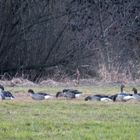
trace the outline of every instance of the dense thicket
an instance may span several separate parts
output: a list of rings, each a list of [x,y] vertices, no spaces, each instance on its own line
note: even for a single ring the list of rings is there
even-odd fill
[[[86,78],[90,76],[93,77],[107,78],[111,80],[123,74],[127,78],[135,79],[140,77],[140,5],[139,0],[65,0],[1,0],[0,3],[0,69],[1,75],[9,73],[12,76],[24,74],[25,77],[32,80],[36,80],[41,77],[47,77],[55,74],[56,77],[66,77],[63,75],[74,77],[77,67],[81,73],[81,77]]]

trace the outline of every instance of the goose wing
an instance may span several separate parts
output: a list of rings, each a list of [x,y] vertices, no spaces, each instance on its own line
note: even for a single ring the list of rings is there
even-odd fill
[[[64,97],[69,98],[75,98],[75,94],[72,92],[65,92],[64,95]]]
[[[44,100],[45,98],[45,96],[35,93],[36,94],[31,94],[32,99],[37,100]]]
[[[62,93],[63,92],[71,92],[75,94],[81,94],[83,93],[77,90],[69,89],[63,89]]]
[[[45,96],[49,95],[50,94],[40,92],[38,93],[37,94]]]
[[[14,98],[14,97],[11,92],[7,91],[4,91],[3,93],[4,97],[10,97]]]

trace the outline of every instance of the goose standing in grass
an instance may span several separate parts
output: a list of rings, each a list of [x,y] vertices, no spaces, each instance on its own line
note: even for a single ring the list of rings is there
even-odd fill
[[[49,94],[40,92],[39,93],[35,93],[32,89],[29,89],[28,92],[32,98],[32,99],[37,100],[43,100],[53,98],[51,97],[54,97]]]
[[[121,90],[120,93],[110,96],[110,98],[114,101],[127,101],[135,98],[133,96],[132,94],[125,93],[124,90],[125,85],[122,84],[121,86]]]
[[[10,100],[14,99],[14,97],[11,92],[7,91],[5,91],[3,86],[1,84],[0,87],[0,99],[3,100]]]
[[[139,94],[136,88],[133,88],[132,91],[134,92],[133,96],[135,100],[140,101],[140,92]]]

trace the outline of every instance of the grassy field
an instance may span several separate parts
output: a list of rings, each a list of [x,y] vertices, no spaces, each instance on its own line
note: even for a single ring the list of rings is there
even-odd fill
[[[103,102],[84,102],[83,98],[74,100],[58,100],[54,99],[52,100],[38,101],[34,101],[27,96],[28,87],[8,87],[5,89],[12,91],[17,98],[12,101],[0,101],[0,140],[140,140],[140,102],[136,102],[132,101],[123,103]],[[89,94],[103,93],[108,94],[113,94],[120,90],[116,86],[97,86],[93,87],[72,87],[84,92],[83,93],[84,97]],[[49,87],[34,87],[33,89],[36,91],[45,91],[54,94],[58,91],[64,89],[61,87]],[[131,91],[132,87],[130,85],[125,91]]]

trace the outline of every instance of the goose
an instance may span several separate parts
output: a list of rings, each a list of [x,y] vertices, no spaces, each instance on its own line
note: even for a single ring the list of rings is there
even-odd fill
[[[75,94],[71,92],[57,92],[56,96],[57,98],[60,97],[64,97],[68,99],[72,99],[75,98]]]
[[[123,92],[123,88],[126,86],[122,85],[121,86],[121,93],[110,96],[102,95],[97,95],[89,96],[85,98],[85,101],[89,100],[100,101],[112,101],[121,100],[123,94],[126,94],[124,93]]]
[[[140,93],[138,93],[136,88],[133,88],[132,91],[134,92],[133,96],[135,100],[140,101]]]
[[[35,93],[32,89],[29,89],[28,92],[32,98],[32,99],[37,100],[43,100],[48,99],[53,97],[49,94],[40,92],[39,93]]]
[[[1,84],[0,87],[0,99],[3,100],[10,100],[14,99],[14,97],[11,92],[7,91],[5,91],[3,86]]]
[[[85,101],[91,100],[94,101],[105,101],[103,102],[113,101],[109,96],[105,95],[94,95],[92,96],[87,96],[85,99]]]
[[[120,90],[121,88],[121,92],[117,94],[116,94],[109,97],[114,101],[127,101],[135,98],[132,96],[132,94],[125,93],[123,89],[124,89],[125,85],[122,84]]]
[[[74,93],[76,98],[81,96],[82,94],[83,93],[77,90],[69,89],[64,89],[63,92],[69,92]]]
[[[57,98],[60,97],[65,97],[67,99],[71,99],[81,97],[79,96],[83,93],[78,91],[79,90],[67,89],[63,89],[62,92],[57,92],[56,96]]]

